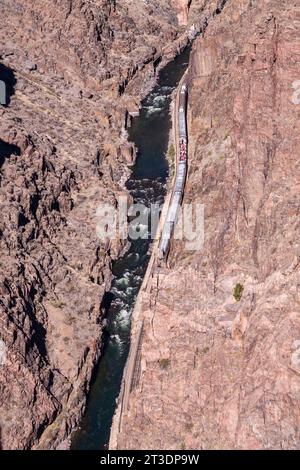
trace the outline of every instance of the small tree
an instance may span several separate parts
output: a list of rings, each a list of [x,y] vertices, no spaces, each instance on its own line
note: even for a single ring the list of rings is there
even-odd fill
[[[239,283],[237,283],[233,291],[233,295],[236,301],[240,301],[243,293],[244,287]]]
[[[162,370],[163,368],[164,370],[169,368],[170,364],[170,362],[171,362],[169,358],[163,358],[159,359],[159,364]]]

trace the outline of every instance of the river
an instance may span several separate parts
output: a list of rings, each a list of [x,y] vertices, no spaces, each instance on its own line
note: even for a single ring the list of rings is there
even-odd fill
[[[104,301],[107,323],[104,333],[104,344],[102,354],[95,372],[87,403],[87,407],[79,429],[74,435],[72,441],[72,449],[79,450],[94,450],[107,449],[112,421],[120,389],[123,372],[130,346],[130,322],[132,310],[145,273],[150,256],[149,250],[151,242],[150,238],[131,241],[131,247],[124,256],[113,263],[113,279],[111,289],[106,295]],[[166,193],[166,184],[168,176],[168,162],[166,157],[171,126],[170,105],[172,92],[178,84],[188,65],[190,49],[186,48],[182,53],[160,71],[157,84],[143,101],[141,111],[138,117],[134,118],[129,131],[129,139],[134,142],[138,149],[137,159],[130,178],[127,183],[127,187],[136,202],[142,203],[148,206],[152,203],[162,204]]]

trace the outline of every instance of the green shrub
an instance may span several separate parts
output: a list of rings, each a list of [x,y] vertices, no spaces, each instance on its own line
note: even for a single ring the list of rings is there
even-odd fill
[[[175,156],[175,148],[173,144],[171,143],[169,147],[168,154],[169,158],[173,161]]]
[[[237,283],[233,291],[233,295],[236,301],[240,301],[243,293],[244,288],[242,284],[238,283]]]
[[[170,366],[170,362],[171,362],[169,358],[163,358],[159,360],[159,364],[162,369],[166,369]]]

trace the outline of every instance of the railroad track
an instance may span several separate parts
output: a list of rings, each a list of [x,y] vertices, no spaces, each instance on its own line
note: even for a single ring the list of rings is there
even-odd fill
[[[143,328],[143,324],[142,324],[138,339],[138,345],[136,353],[135,361],[130,387],[130,393],[131,393],[133,389],[137,387],[139,382],[141,371],[141,354],[142,348]]]

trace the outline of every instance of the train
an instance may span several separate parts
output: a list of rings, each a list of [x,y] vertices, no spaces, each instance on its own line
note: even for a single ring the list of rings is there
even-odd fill
[[[0,103],[1,105],[5,105],[7,104],[6,91],[6,85],[4,81],[0,80]]]
[[[169,252],[171,239],[177,219],[179,209],[182,201],[186,177],[187,171],[187,146],[188,142],[187,125],[187,109],[188,87],[186,81],[181,87],[179,99],[178,118],[178,136],[179,140],[178,144],[179,152],[178,164],[177,165],[175,182],[171,200],[166,219],[163,229],[159,245],[159,257],[165,259],[167,258]]]

